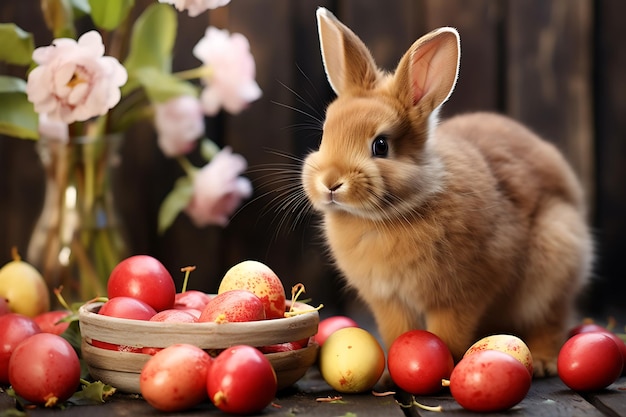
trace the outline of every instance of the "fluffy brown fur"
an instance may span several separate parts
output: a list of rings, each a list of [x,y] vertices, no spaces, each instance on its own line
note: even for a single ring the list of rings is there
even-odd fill
[[[520,336],[531,347],[536,376],[556,373],[556,357],[571,319],[576,295],[589,276],[592,262],[592,241],[586,221],[584,196],[577,178],[560,153],[525,127],[503,116],[486,113],[462,115],[438,124],[437,113],[452,91],[458,74],[459,44],[457,31],[443,27],[417,40],[401,60],[394,74],[387,74],[378,69],[365,45],[327,10],[319,9],[317,14],[324,65],[337,99],[328,107],[320,149],[308,155],[303,165],[302,184],[312,206],[322,213],[325,236],[336,265],[373,312],[381,336],[387,348],[399,334],[414,328],[426,328],[444,339],[457,361],[471,344],[484,334],[508,332]],[[385,155],[373,156],[372,142],[381,138],[389,148]]]

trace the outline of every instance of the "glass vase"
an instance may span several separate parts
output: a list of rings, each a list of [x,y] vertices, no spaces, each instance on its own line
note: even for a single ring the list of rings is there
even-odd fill
[[[116,211],[112,185],[115,168],[119,165],[118,150],[122,139],[121,135],[71,137],[67,142],[43,138],[38,141],[37,148],[45,172],[46,184],[43,208],[36,224],[28,247],[27,260],[42,273],[50,289],[63,288],[63,297],[69,302],[86,301],[98,296],[106,296],[106,284],[110,273],[114,266],[127,255],[127,245],[122,226]]]

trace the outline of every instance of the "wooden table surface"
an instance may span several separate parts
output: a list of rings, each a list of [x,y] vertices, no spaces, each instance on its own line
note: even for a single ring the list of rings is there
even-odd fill
[[[402,394],[379,397],[368,393],[353,395],[340,395],[324,382],[316,369],[312,368],[305,376],[292,387],[279,392],[274,402],[258,415],[263,416],[308,417],[361,417],[470,416],[479,416],[480,414],[463,410],[452,398],[447,390],[436,396],[415,398],[418,402],[432,406],[441,405],[444,410],[440,413],[422,410],[415,407],[404,409],[399,406],[395,398],[405,403],[410,402],[410,396]],[[491,417],[504,416],[561,416],[565,417],[586,416],[626,416],[626,376],[622,378],[602,392],[580,395],[570,390],[557,378],[535,380],[527,397],[519,404],[507,412],[486,414]],[[222,416],[226,415],[207,402],[183,413],[162,413],[153,408],[138,396],[121,393],[117,393],[103,405],[90,405],[70,406],[62,410],[37,408],[27,410],[26,415],[36,417],[52,416],[63,417],[71,417],[174,416],[196,417],[203,416]],[[15,403],[3,390],[0,394],[0,417],[13,416],[7,412],[14,407]],[[341,396],[340,401],[323,401],[337,396]]]

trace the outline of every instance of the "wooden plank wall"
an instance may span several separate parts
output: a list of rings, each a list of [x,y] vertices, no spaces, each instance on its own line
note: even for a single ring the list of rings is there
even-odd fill
[[[192,19],[181,13],[175,69],[185,69],[197,64],[190,52],[208,23],[247,35],[257,64],[257,78],[265,96],[236,118],[224,114],[208,122],[207,132],[220,144],[229,145],[248,159],[256,194],[225,229],[195,229],[183,215],[162,237],[155,233],[158,205],[180,172],[176,164],[160,156],[150,126],[137,126],[124,143],[122,175],[118,190],[121,212],[127,223],[133,252],[157,255],[174,273],[179,266],[198,265],[195,287],[213,292],[222,274],[230,265],[247,258],[259,259],[271,265],[288,285],[303,281],[314,301],[329,304],[328,315],[352,296],[343,290],[322,247],[314,216],[280,211],[281,204],[288,198],[285,187],[298,181],[298,159],[318,143],[325,105],[333,98],[321,67],[314,13],[318,6],[328,6],[369,45],[379,65],[392,70],[402,54],[417,37],[438,26],[454,26],[460,31],[462,47],[461,73],[457,89],[443,111],[444,116],[472,110],[494,110],[517,118],[559,146],[583,180],[592,209],[590,215],[598,240],[599,262],[596,269],[600,277],[591,289],[586,308],[595,314],[617,314],[623,305],[624,279],[625,210],[626,200],[623,184],[625,163],[626,52],[620,41],[626,4],[620,0],[388,0],[235,0],[227,7]],[[10,138],[0,138],[0,263],[7,262],[12,244],[25,251],[31,226],[42,201],[41,171],[31,143]],[[0,3],[0,21],[17,21],[24,29],[37,32],[39,45],[50,41],[39,17],[32,17],[38,6],[37,0],[11,0]]]

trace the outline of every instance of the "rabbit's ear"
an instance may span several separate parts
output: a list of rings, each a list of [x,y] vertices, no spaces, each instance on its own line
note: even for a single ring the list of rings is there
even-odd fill
[[[394,78],[396,93],[404,103],[410,106],[419,105],[425,111],[433,111],[443,104],[450,96],[454,88],[458,76],[460,56],[460,45],[458,32],[452,28],[444,27],[431,32],[416,41],[405,54],[398,65]]]
[[[322,57],[325,70],[330,84],[336,94],[340,95],[352,89],[372,89],[378,77],[377,67],[369,51],[363,42],[346,26],[342,23],[327,9],[320,7],[316,12]]]

